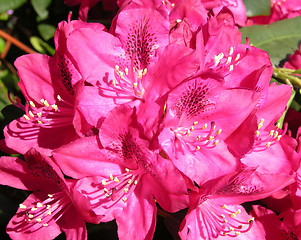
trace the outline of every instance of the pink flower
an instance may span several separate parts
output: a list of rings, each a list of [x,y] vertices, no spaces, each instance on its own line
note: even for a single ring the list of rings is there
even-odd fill
[[[72,21],[68,23],[61,21],[55,34],[55,39],[56,51],[54,57],[50,57],[46,55],[36,54],[25,55],[17,59],[15,62],[20,78],[19,86],[27,102],[24,107],[18,102],[15,104],[26,112],[23,117],[12,122],[4,129],[5,139],[7,146],[23,154],[33,147],[49,156],[52,150],[77,138],[86,132],[81,132],[82,128],[80,119],[75,117],[76,89],[79,85],[83,84],[81,75],[74,67],[70,60],[72,57],[66,48],[66,39],[71,32],[75,29],[88,27],[91,28],[101,28],[104,26],[97,24],[89,24],[78,21]],[[77,132],[74,125],[79,128]]]
[[[87,200],[71,188],[74,183],[70,180],[65,180],[59,168],[54,164],[50,158],[42,155],[34,149],[32,149],[24,155],[25,162],[17,158],[9,157],[2,157],[0,170],[1,180],[1,184],[6,185],[25,190],[33,191],[33,193],[21,204],[15,216],[10,221],[7,227],[7,232],[12,239],[53,239],[63,231],[67,235],[67,239],[87,239],[86,227],[85,226],[84,217],[89,220],[95,222]]]
[[[181,225],[179,233],[182,239],[195,239],[199,238],[206,239],[213,239],[219,236],[225,236],[234,237],[249,231],[254,223],[254,218],[248,215],[244,209],[240,204],[247,201],[252,201],[263,198],[288,185],[294,181],[292,176],[286,175],[261,174],[257,173],[255,169],[251,168],[247,168],[232,173],[221,178],[208,182],[202,186],[195,192],[190,192],[190,206],[187,214]]]
[[[174,166],[171,161],[161,157],[157,149],[150,149],[150,141],[143,135],[143,128],[137,121],[137,117],[134,110],[127,106],[123,105],[112,110],[104,121],[100,129],[99,140],[92,137],[81,139],[63,147],[54,152],[54,158],[66,174],[76,178],[81,178],[75,187],[89,199],[96,214],[101,217],[104,222],[116,219],[118,227],[118,234],[120,239],[151,239],[154,232],[156,219],[156,208],[154,198],[165,211],[175,212],[188,206],[188,197],[184,179]],[[136,228],[138,231],[128,231],[129,228]]]

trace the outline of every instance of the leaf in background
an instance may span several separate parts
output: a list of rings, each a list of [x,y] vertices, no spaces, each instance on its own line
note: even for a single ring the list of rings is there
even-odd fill
[[[31,3],[34,9],[40,18],[40,20],[43,20],[47,18],[49,13],[47,9],[51,2],[51,0],[31,0]]]
[[[269,0],[255,0],[257,1],[251,0],[243,0],[243,2],[246,7],[246,12],[248,17],[261,16],[266,16],[270,15],[271,3],[271,1]]]
[[[26,0],[0,0],[0,13],[3,12],[5,12],[9,10],[14,10],[18,8],[24,4],[25,2],[26,4]]]
[[[6,42],[5,41],[4,39],[0,37],[0,53],[2,53],[5,47]]]
[[[287,112],[289,108],[293,101],[296,94],[296,91],[293,90],[290,98],[288,102],[287,103],[287,107],[285,111],[278,121],[276,121],[280,124],[280,128],[284,127],[283,126],[283,123]]]
[[[29,39],[32,45],[35,49],[37,51],[40,53],[45,54],[49,53],[52,57],[54,55],[55,51],[53,48],[41,39],[39,37],[33,36],[34,37],[30,37],[30,39]]]
[[[47,41],[52,38],[54,37],[54,33],[56,29],[54,26],[47,24],[39,24],[38,27],[37,26],[39,32],[44,40]]]
[[[256,25],[248,27],[244,27],[240,29],[243,39],[249,38],[251,44],[265,51],[270,55],[271,61],[274,65],[278,65],[280,61],[286,58],[288,54],[293,54],[296,49],[298,49],[301,39],[301,17],[295,17],[297,18],[288,19],[276,22],[269,25]]]

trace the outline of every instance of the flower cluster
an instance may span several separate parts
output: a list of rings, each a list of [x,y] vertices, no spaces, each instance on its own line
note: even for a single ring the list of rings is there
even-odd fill
[[[13,103],[25,112],[22,117],[11,122],[4,128],[6,151],[24,154],[24,160],[14,157],[2,157],[0,167],[1,184],[34,192],[21,205],[7,227],[7,232],[12,239],[53,239],[63,231],[69,239],[87,239],[85,221],[94,224],[116,220],[119,239],[152,239],[156,226],[157,208],[171,214],[183,210],[187,210],[178,230],[181,239],[226,239],[234,237],[238,239],[265,239],[265,236],[273,234],[274,226],[279,226],[280,235],[301,234],[297,230],[300,225],[300,168],[299,137],[293,138],[277,122],[285,110],[292,91],[290,86],[271,84],[272,66],[267,53],[248,44],[241,44],[241,37],[230,3],[238,1],[194,1],[134,0],[130,1],[118,1],[120,8],[108,32],[102,24],[69,19],[60,23],[55,34],[55,53],[53,57],[39,54],[25,55],[17,59],[15,63],[20,79],[19,85],[26,99],[25,106],[18,100],[12,99]],[[269,202],[287,198],[291,203],[284,215],[283,223],[273,211],[257,205],[247,211],[241,204],[264,199]],[[208,11],[212,3],[216,5],[213,11]],[[222,7],[229,2],[230,8]]]

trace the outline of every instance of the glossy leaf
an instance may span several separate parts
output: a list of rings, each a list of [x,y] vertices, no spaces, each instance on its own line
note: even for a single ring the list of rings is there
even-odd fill
[[[47,41],[50,39],[54,37],[54,33],[56,28],[54,26],[47,24],[39,24],[38,27],[39,32],[44,40]]]
[[[301,29],[301,17],[297,17],[292,19],[288,19],[276,22],[269,25],[259,25],[241,28],[240,30],[244,39],[249,38],[249,42],[256,47],[268,52],[270,56],[271,60],[274,65],[278,65],[280,61],[286,58],[289,54],[293,54],[295,50],[299,48],[299,44],[301,40],[301,32],[298,30]]]
[[[9,10],[14,10],[20,7],[21,6],[25,3],[26,3],[26,0],[1,0],[0,3],[0,13],[3,12],[5,12]]]
[[[255,0],[257,1],[251,0],[243,0],[244,3],[246,7],[247,15],[248,17],[259,16],[263,15],[264,16],[270,15],[271,3],[271,1],[269,0]]]

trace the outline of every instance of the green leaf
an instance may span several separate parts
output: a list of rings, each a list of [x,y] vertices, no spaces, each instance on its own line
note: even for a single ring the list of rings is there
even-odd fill
[[[31,3],[34,9],[40,18],[40,20],[43,20],[47,18],[49,13],[47,9],[51,2],[51,0],[31,0]]]
[[[291,73],[296,74],[301,74],[301,69],[298,69],[293,72]]]
[[[0,53],[2,53],[5,47],[6,42],[5,41],[4,39],[0,37]]]
[[[25,2],[26,4],[26,0],[0,0],[0,12],[5,12],[9,10],[14,10],[18,8],[24,4]]]
[[[264,15],[262,16],[266,16],[270,15],[271,3],[271,1],[269,0],[243,0],[243,2],[246,7],[246,12],[248,17],[259,16]]]
[[[30,39],[29,39],[32,45],[35,49],[37,51],[40,53],[44,54],[48,54],[47,53],[53,56],[55,52],[55,50],[49,45],[41,39],[39,37],[33,36],[34,37],[30,37]]]
[[[278,121],[276,122],[280,124],[280,128],[282,128],[285,117],[288,110],[293,101],[296,94],[296,91],[293,90],[290,98],[287,104],[287,107],[285,111]]]
[[[54,37],[54,35],[56,28],[54,26],[47,24],[39,24],[38,27],[37,26],[39,32],[44,40],[47,41],[52,38]]]
[[[297,18],[288,19],[276,22],[269,25],[256,25],[248,27],[244,27],[240,29],[244,41],[248,36],[250,44],[263,50],[268,52],[271,59],[271,62],[275,65],[279,64],[279,62],[287,57],[287,54],[293,54],[295,50],[299,47],[299,43],[301,39],[301,31],[298,30],[301,29],[301,17],[295,17]]]

